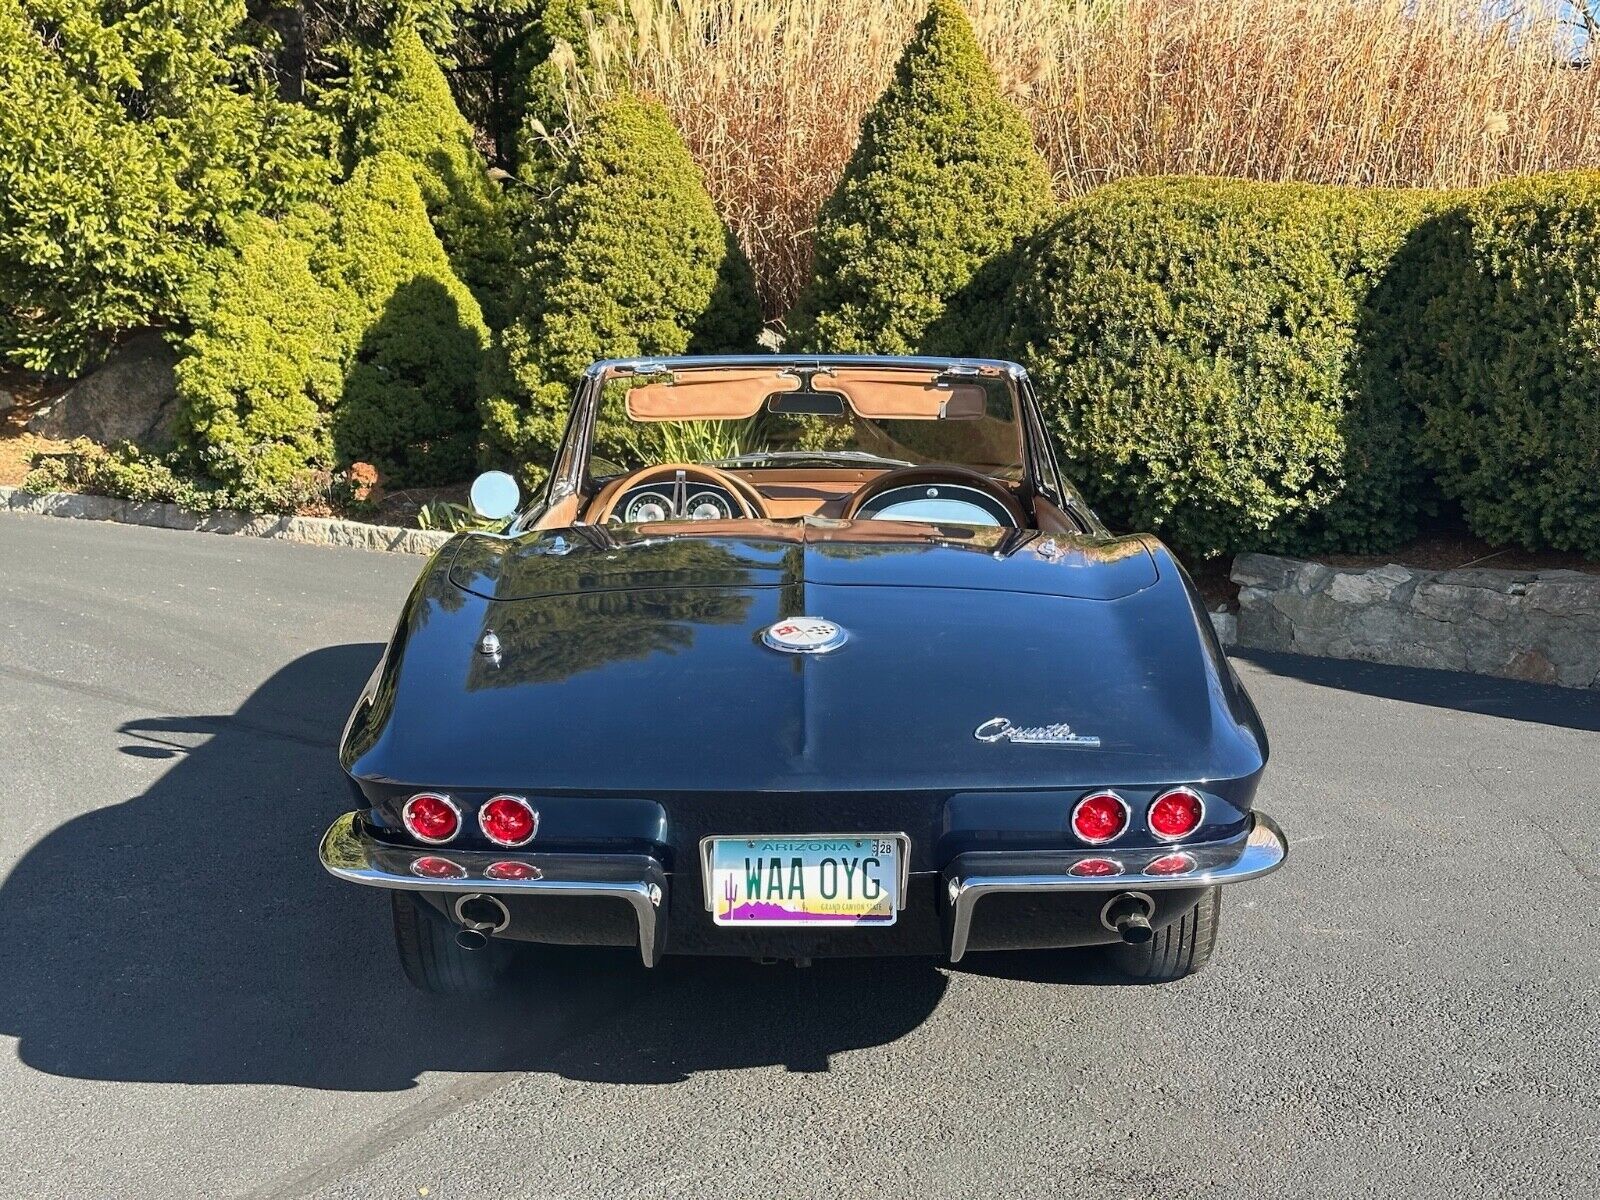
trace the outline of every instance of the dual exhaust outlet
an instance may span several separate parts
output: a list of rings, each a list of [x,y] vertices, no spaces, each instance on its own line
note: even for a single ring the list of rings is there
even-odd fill
[[[491,895],[471,893],[462,896],[454,903],[454,914],[461,925],[454,938],[457,946],[466,951],[477,951],[487,946],[489,937],[507,928],[510,922],[510,914],[503,902]],[[1118,935],[1125,944],[1137,945],[1149,942],[1155,934],[1149,920],[1156,909],[1152,898],[1145,892],[1123,892],[1115,895],[1101,908],[1100,920],[1104,926]]]
[[[455,934],[455,944],[464,951],[477,951],[486,947],[490,936],[505,929],[510,924],[510,915],[504,904],[494,896],[477,893],[470,893],[459,898],[454,904],[454,913],[461,926]]]

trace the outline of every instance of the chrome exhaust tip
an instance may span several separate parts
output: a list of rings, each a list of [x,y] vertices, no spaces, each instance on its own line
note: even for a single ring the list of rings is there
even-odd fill
[[[454,914],[461,925],[455,939],[458,946],[464,950],[478,950],[486,946],[490,936],[504,930],[510,923],[510,914],[503,902],[494,896],[478,893],[469,893],[458,898],[453,907]]]
[[[1102,925],[1118,935],[1125,944],[1136,945],[1148,943],[1155,935],[1149,920],[1154,911],[1154,902],[1148,894],[1141,892],[1124,892],[1113,896],[1102,908],[1100,918]]]

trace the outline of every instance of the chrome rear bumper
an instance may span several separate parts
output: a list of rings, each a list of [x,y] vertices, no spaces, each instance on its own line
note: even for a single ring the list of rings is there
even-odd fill
[[[959,962],[967,950],[975,906],[982,897],[995,893],[1109,892],[1199,888],[1235,883],[1266,875],[1281,866],[1288,856],[1287,841],[1273,819],[1255,812],[1248,833],[1225,841],[1124,851],[1109,847],[1083,851],[971,852],[957,856],[943,871],[943,892],[950,909],[950,962]],[[1145,874],[1145,864],[1180,851],[1194,858],[1194,867],[1180,874]],[[1117,874],[1087,876],[1070,873],[1075,864],[1092,859],[1110,859],[1126,868]]]
[[[505,897],[536,894],[618,898],[632,905],[637,922],[639,950],[646,967],[658,964],[662,948],[663,904],[667,880],[659,861],[646,855],[566,854],[472,851],[433,847],[408,848],[382,843],[362,831],[358,812],[340,816],[326,832],[320,846],[320,862],[331,875],[348,882],[385,889],[457,894],[472,893]],[[510,861],[536,869],[536,878],[498,879],[484,874],[490,864]],[[460,876],[419,875],[412,870],[418,859],[444,859],[462,870]]]

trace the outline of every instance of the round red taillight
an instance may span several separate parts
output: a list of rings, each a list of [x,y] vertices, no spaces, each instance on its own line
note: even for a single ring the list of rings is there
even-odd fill
[[[440,879],[455,878],[466,878],[467,872],[464,867],[448,859],[435,856],[424,856],[413,861],[410,867],[411,873],[424,878]]]
[[[1200,827],[1204,813],[1204,804],[1198,793],[1188,788],[1174,788],[1158,796],[1148,809],[1147,820],[1151,832],[1159,839],[1170,840],[1187,836]]]
[[[460,827],[460,813],[455,803],[445,796],[431,793],[413,795],[406,803],[402,815],[405,826],[414,837],[426,843],[437,844],[448,842],[456,836]]]
[[[1123,872],[1122,864],[1109,858],[1088,858],[1080,860],[1071,866],[1068,873],[1073,876],[1088,877],[1115,876]]]
[[[1196,869],[1196,860],[1190,855],[1181,851],[1161,856],[1148,863],[1144,870],[1144,874],[1161,876],[1183,874]]]
[[[500,880],[535,880],[544,877],[541,869],[530,864],[513,861],[496,861],[484,869],[485,878]]]
[[[516,846],[528,842],[537,831],[538,815],[529,803],[520,797],[501,795],[493,798],[479,810],[479,823],[484,834],[490,841],[503,846]]]
[[[1114,792],[1107,791],[1092,794],[1080,800],[1072,811],[1071,824],[1074,831],[1084,841],[1091,844],[1100,844],[1114,839],[1124,831],[1128,824],[1129,812],[1127,804]]]

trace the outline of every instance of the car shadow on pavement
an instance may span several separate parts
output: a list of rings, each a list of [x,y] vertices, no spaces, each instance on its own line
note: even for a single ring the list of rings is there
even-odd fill
[[[1600,731],[1600,689],[1576,689],[1449,671],[1405,667],[1274,652],[1235,649],[1230,655],[1277,675],[1325,687],[1439,708],[1586,731]]]
[[[133,720],[120,727],[131,756],[171,758],[171,768],[141,795],[67,821],[28,850],[0,887],[0,1033],[18,1038],[18,1057],[31,1068],[58,1075],[99,1080],[274,1084],[345,1090],[406,1090],[425,1072],[541,1071],[614,1082],[673,1082],[703,1071],[778,1064],[802,1071],[826,1071],[832,1053],[894,1041],[918,1027],[936,1007],[948,981],[931,960],[884,960],[798,970],[733,960],[673,960],[647,973],[630,954],[550,949],[532,955],[506,998],[464,1001],[425,996],[409,989],[394,958],[386,897],[326,877],[316,860],[315,847],[332,818],[353,806],[334,759],[337,731],[382,648],[352,644],[315,651],[279,670],[234,713]]]

